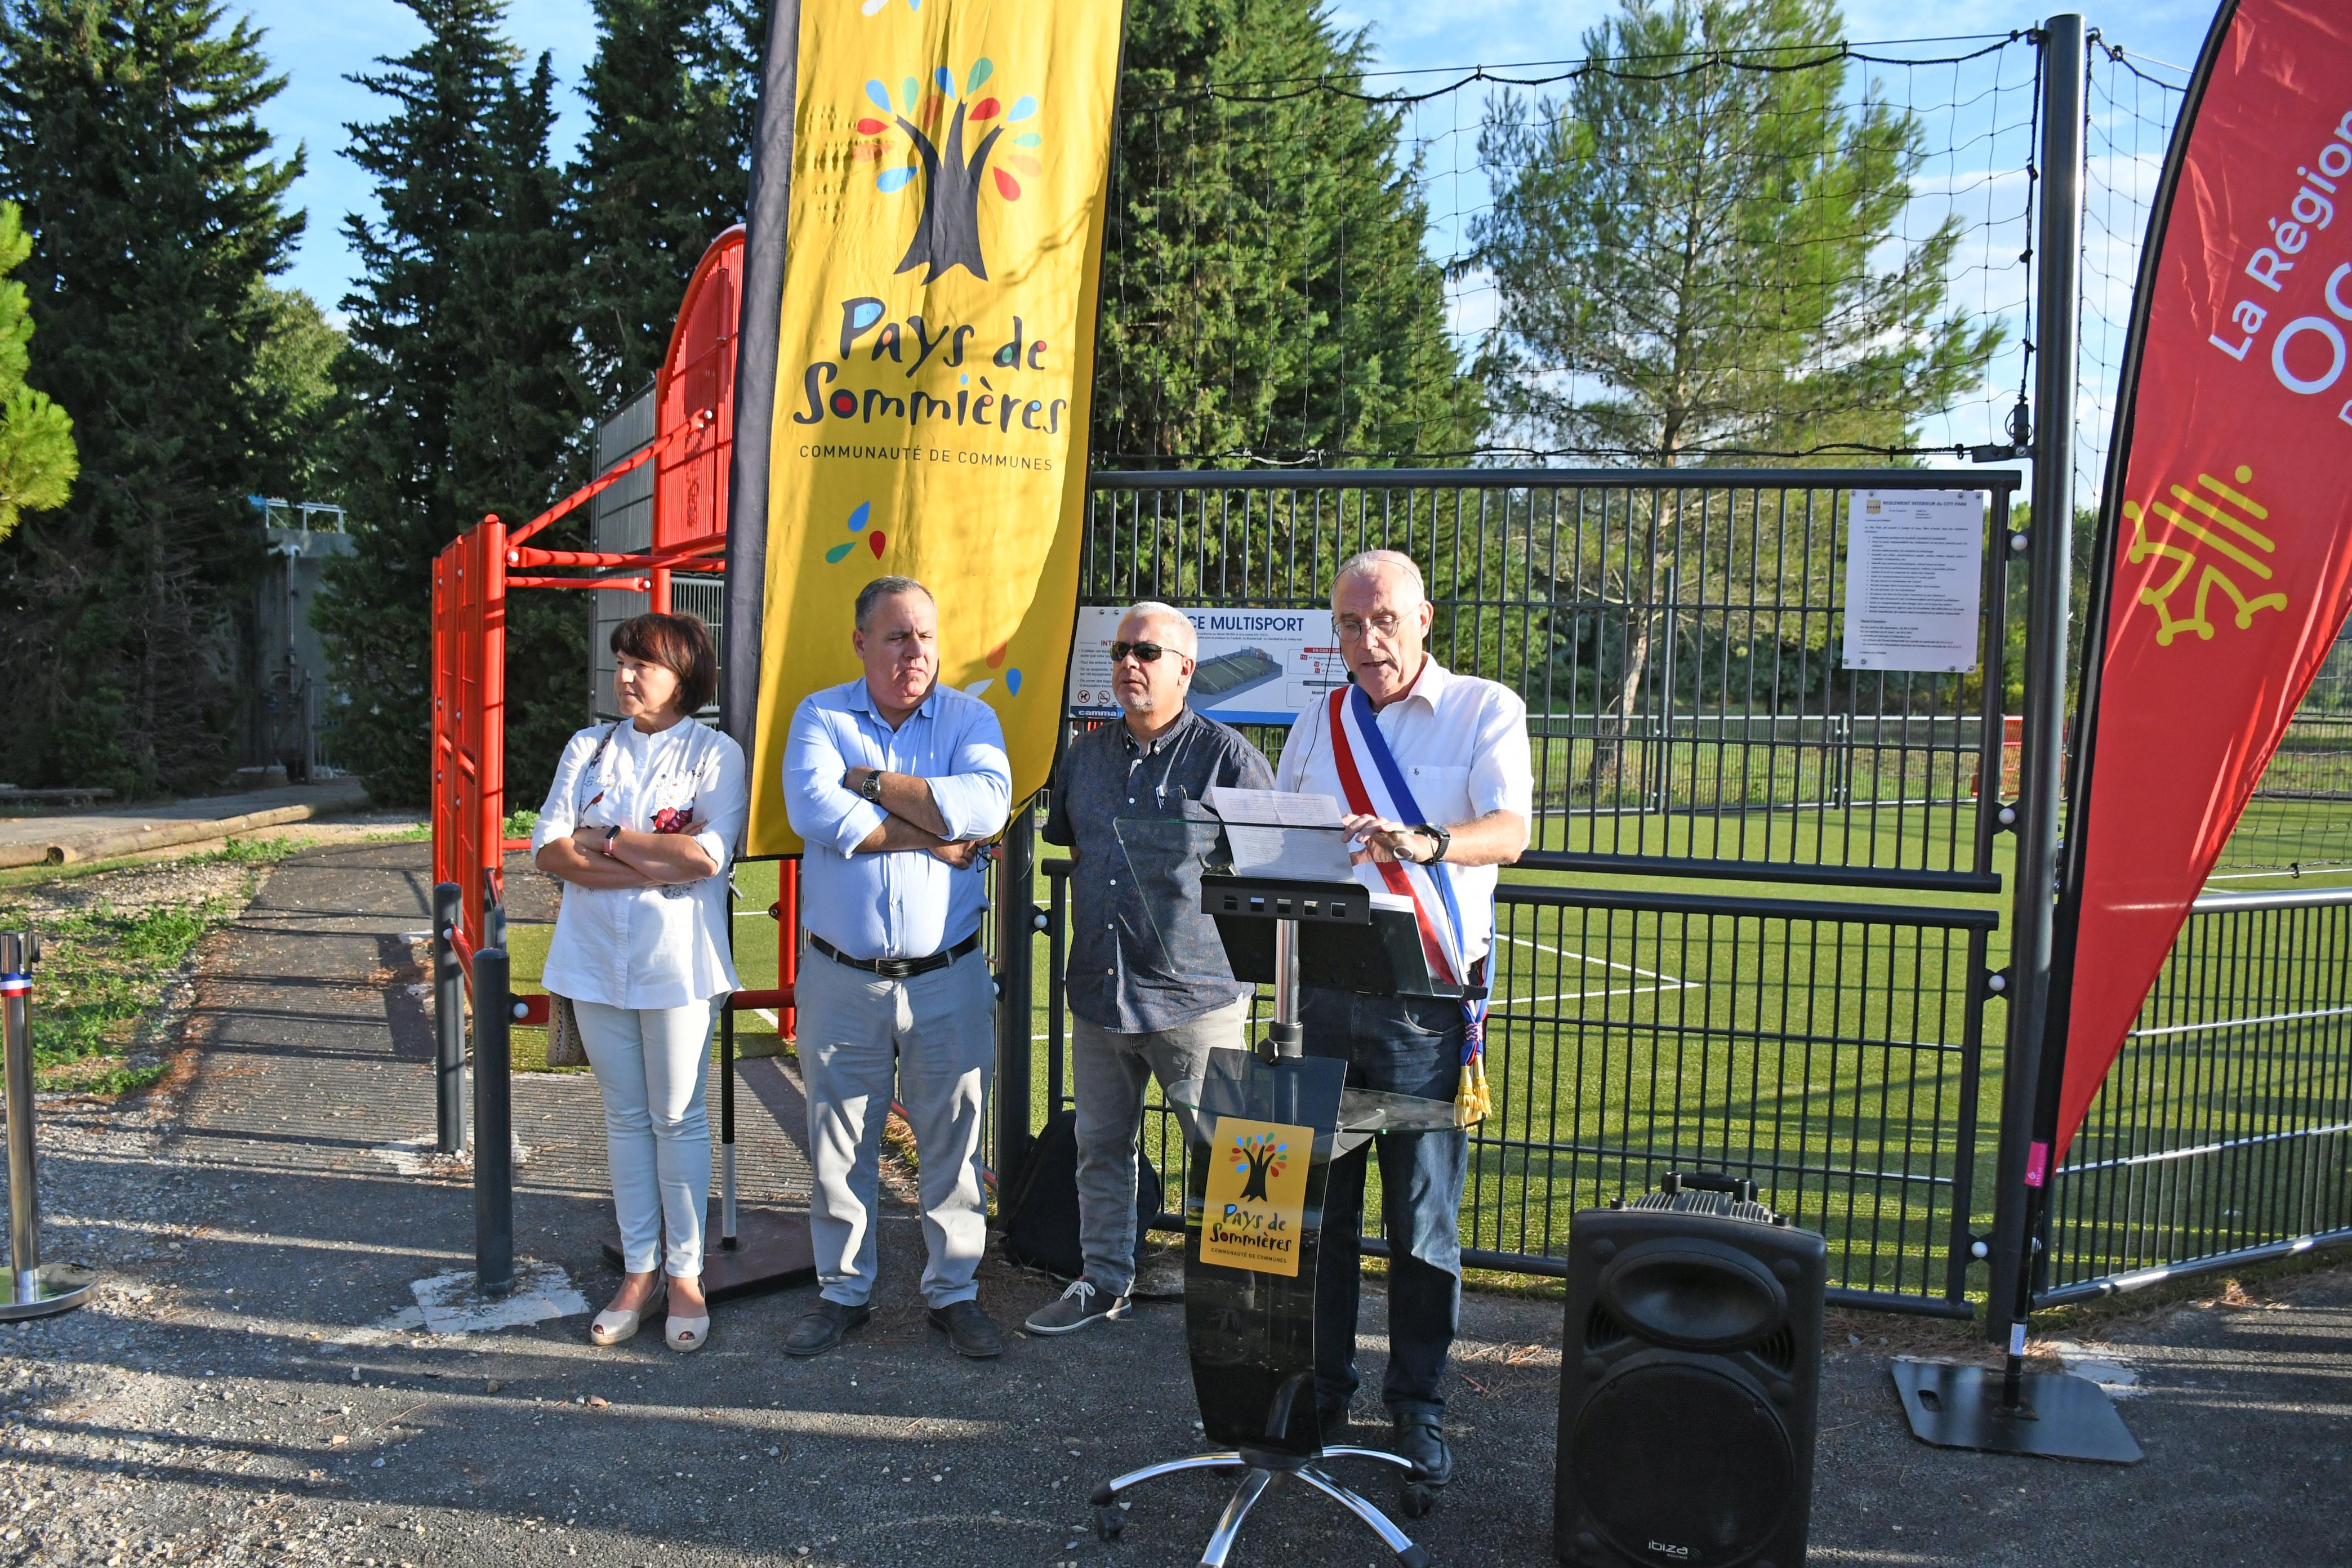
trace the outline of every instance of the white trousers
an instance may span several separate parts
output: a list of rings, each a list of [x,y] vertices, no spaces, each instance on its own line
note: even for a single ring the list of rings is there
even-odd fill
[[[928,1256],[920,1289],[928,1305],[940,1308],[977,1297],[975,1271],[985,1246],[985,1203],[979,1160],[987,1095],[994,1067],[993,991],[986,960],[975,952],[940,970],[905,980],[885,979],[850,968],[804,947],[795,992],[801,1067],[807,1093],[810,1155],[814,1174],[810,1219],[823,1298],[849,1306],[867,1301],[877,1278],[880,1147],[895,1083],[918,1145],[919,1205]]]
[[[705,1101],[709,1047],[720,997],[679,1007],[662,1009],[629,1009],[586,1002],[574,1003],[583,1045],[602,1095],[605,1113],[610,1175],[625,1268],[636,1274],[653,1269],[667,1231],[666,1273],[688,1279],[701,1273],[705,1219],[712,1173],[711,1140]]]

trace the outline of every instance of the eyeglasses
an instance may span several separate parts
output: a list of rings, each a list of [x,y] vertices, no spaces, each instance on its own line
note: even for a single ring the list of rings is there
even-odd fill
[[[1111,659],[1115,666],[1131,654],[1139,662],[1146,664],[1154,663],[1171,650],[1154,643],[1114,641],[1110,646]]]
[[[1350,616],[1337,616],[1337,627],[1339,637],[1345,642],[1362,641],[1368,631],[1384,641],[1394,641],[1403,623],[1396,614],[1384,612],[1366,619]]]

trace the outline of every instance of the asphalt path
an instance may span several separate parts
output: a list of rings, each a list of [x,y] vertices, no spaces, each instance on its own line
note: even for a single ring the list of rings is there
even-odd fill
[[[719,1308],[709,1350],[680,1358],[650,1335],[609,1352],[588,1347],[579,1315],[487,1333],[435,1334],[415,1322],[414,1282],[470,1266],[473,1200],[458,1173],[400,1155],[432,1131],[406,933],[424,927],[429,890],[424,845],[320,848],[278,867],[246,916],[205,954],[185,1066],[156,1097],[121,1108],[51,1105],[42,1127],[48,1257],[102,1265],[107,1281],[89,1310],[0,1331],[0,1563],[265,1563],[509,1568],[535,1563],[1179,1564],[1196,1563],[1231,1482],[1195,1473],[1139,1489],[1120,1542],[1097,1541],[1086,1495],[1101,1478],[1200,1446],[1175,1304],[1062,1341],[1013,1338],[1000,1363],[959,1361],[925,1321],[917,1291],[919,1232],[902,1201],[885,1215],[877,1318],[840,1353],[801,1363],[775,1348],[814,1293],[807,1289]],[[2063,1326],[2102,1378],[2129,1381],[2120,1406],[2148,1457],[2132,1468],[1996,1458],[1927,1447],[1908,1436],[1886,1371],[1898,1353],[1982,1354],[1962,1331],[1861,1313],[1835,1314],[1824,1381],[1811,1560],[1890,1565],[2341,1564],[2352,1561],[2352,1271],[2338,1267]],[[1408,1526],[1439,1563],[1548,1563],[1559,1371],[1559,1295],[1473,1291],[1450,1396],[1461,1477],[1429,1518]],[[593,1121],[517,1196],[520,1251],[566,1272],[593,1302],[609,1290]],[[1319,1498],[1286,1488],[1259,1505],[1232,1561],[1300,1568],[1391,1562],[1370,1533]],[[1009,1330],[1055,1288],[991,1258],[982,1300]],[[791,1201],[793,1130],[769,1122],[763,1194]],[[1383,1505],[1395,1498],[1385,1468],[1339,1460],[1332,1468]],[[1365,1370],[1377,1386],[1383,1304],[1376,1285],[1366,1296]],[[746,1096],[747,1118],[791,1098]]]

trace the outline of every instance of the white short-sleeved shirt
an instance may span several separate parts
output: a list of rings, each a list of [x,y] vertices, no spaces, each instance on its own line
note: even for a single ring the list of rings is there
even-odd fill
[[[533,852],[584,826],[654,831],[672,821],[706,823],[695,838],[718,865],[717,874],[693,882],[636,889],[596,889],[566,884],[543,974],[548,991],[572,999],[637,1010],[685,1006],[739,988],[729,951],[727,875],[748,811],[743,753],[735,740],[688,717],[651,735],[626,722],[583,729],[568,741],[532,837]]]
[[[1430,656],[1409,692],[1376,711],[1376,722],[1429,824],[1450,827],[1498,809],[1512,811],[1532,825],[1532,764],[1525,706],[1520,698],[1500,683],[1449,671]],[[1277,790],[1324,795],[1339,799],[1343,812],[1351,811],[1334,761],[1327,701],[1318,701],[1299,716],[1286,740],[1276,769]],[[1450,868],[1464,929],[1464,959],[1474,963],[1492,946],[1494,896],[1499,867],[1454,865]],[[1373,891],[1386,890],[1376,867],[1368,863],[1356,867],[1356,878]]]

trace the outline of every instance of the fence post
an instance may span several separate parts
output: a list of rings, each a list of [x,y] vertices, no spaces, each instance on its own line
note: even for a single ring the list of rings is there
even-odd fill
[[[432,968],[436,1054],[436,1079],[437,1152],[446,1155],[462,1152],[466,1142],[464,976],[452,936],[461,918],[463,890],[457,883],[442,882],[435,885],[433,895]]]
[[[478,1289],[485,1296],[505,1295],[513,1285],[512,1159],[510,1052],[511,1005],[508,953],[501,948],[486,947],[476,952],[473,966],[475,1016],[475,1140],[474,1184]]]
[[[2033,1138],[2051,990],[2067,682],[2076,353],[2077,266],[2082,243],[2084,21],[2078,13],[2051,16],[2044,28],[2038,225],[2036,379],[2032,462],[2028,619],[2011,946],[2005,994],[2009,1008],[1987,1324],[1989,1338],[2010,1346],[2012,1375],[2017,1370],[2031,1289],[2032,1248],[2049,1161]]]
[[[1033,988],[1032,973],[1034,922],[1035,801],[1034,797],[1012,813],[997,867],[997,976],[996,1168],[1002,1179],[1017,1170],[1030,1139]]]

